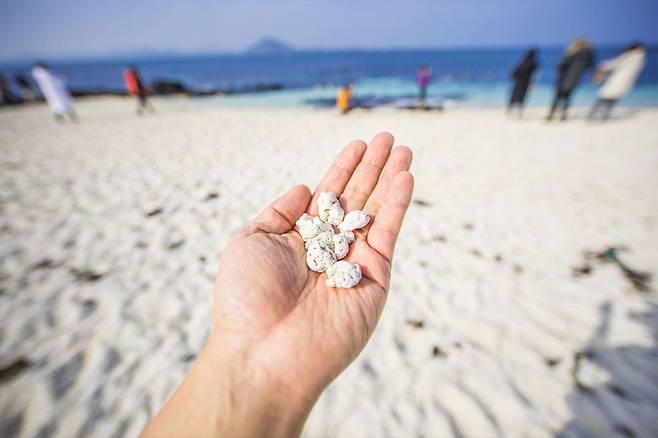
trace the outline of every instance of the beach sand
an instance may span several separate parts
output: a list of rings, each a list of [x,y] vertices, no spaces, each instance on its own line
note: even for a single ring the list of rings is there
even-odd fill
[[[415,196],[398,244],[389,298],[378,328],[363,353],[324,393],[308,419],[305,437],[497,436],[658,436],[658,301],[658,109],[624,112],[607,124],[586,124],[577,108],[575,120],[545,124],[542,111],[532,109],[524,121],[510,120],[499,110],[453,110],[442,114],[385,110],[358,111],[342,117],[332,111],[210,108],[176,99],[155,99],[156,115],[136,118],[132,99],[94,98],[79,101],[80,124],[56,124],[43,104],[0,111],[0,436],[136,436],[176,387],[204,343],[211,321],[211,293],[220,253],[233,233],[273,198],[296,183],[316,184],[338,150],[355,137],[367,140],[382,129],[394,133],[398,144],[410,145],[414,152]],[[630,269],[654,274],[651,293],[637,291],[616,263],[584,259],[584,251],[602,251],[611,246],[623,247],[618,256]]]

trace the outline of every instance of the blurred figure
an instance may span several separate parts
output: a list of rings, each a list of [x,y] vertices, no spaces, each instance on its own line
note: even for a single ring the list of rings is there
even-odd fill
[[[138,101],[137,114],[140,115],[147,109],[152,112],[154,110],[148,101],[148,91],[145,86],[144,86],[138,71],[135,65],[130,65],[124,72],[124,79],[127,90],[132,95],[137,97]]]
[[[608,119],[614,105],[622,98],[632,90],[645,64],[646,58],[646,49],[643,44],[633,43],[624,50],[621,55],[603,62],[591,82],[597,83],[602,82],[607,75],[605,82],[599,91],[598,98],[587,118],[594,121],[601,112],[601,117],[604,121]]]
[[[17,83],[21,90],[24,100],[28,101],[32,101],[36,99],[36,94],[28,78],[27,78],[22,74],[16,74],[14,77],[15,82]]]
[[[70,94],[63,79],[51,72],[48,66],[42,63],[37,63],[32,70],[32,76],[37,83],[43,95],[54,114],[56,121],[62,121],[66,115],[72,121],[77,121],[77,116],[74,110],[74,104],[73,99]]]
[[[5,105],[19,103],[20,101],[12,92],[9,87],[5,79],[4,75],[0,73],[0,104]]]
[[[537,49],[532,49],[528,50],[520,64],[516,67],[512,73],[512,77],[514,80],[514,86],[511,94],[508,108],[508,112],[511,112],[514,108],[518,108],[519,116],[522,116],[525,98],[531,83],[532,77],[538,68],[537,57]]]
[[[431,83],[432,79],[432,75],[431,71],[427,65],[422,65],[418,73],[417,81],[419,88],[419,99],[423,104],[427,96],[427,89]]]
[[[341,111],[342,114],[346,114],[352,109],[351,104],[353,92],[353,88],[351,84],[345,84],[340,90],[337,96],[336,103],[337,108]]]
[[[572,92],[579,84],[583,73],[594,65],[594,54],[592,46],[590,42],[583,38],[577,38],[567,49],[565,55],[558,66],[558,78],[556,86],[556,94],[550,111],[546,118],[547,120],[551,121],[559,105],[561,108],[561,120],[566,120]]]

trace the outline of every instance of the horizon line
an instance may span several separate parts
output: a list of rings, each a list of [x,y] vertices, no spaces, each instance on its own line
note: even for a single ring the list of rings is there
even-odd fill
[[[303,53],[361,52],[447,51],[456,50],[504,50],[530,48],[547,49],[565,48],[564,44],[507,44],[505,45],[457,45],[435,46],[406,46],[378,47],[364,47],[354,46],[350,47],[304,48],[297,48],[290,45],[286,51],[267,53],[250,53],[249,49],[233,50],[198,50],[176,49],[146,49],[115,50],[96,54],[61,54],[57,55],[31,54],[4,57],[0,56],[0,63],[25,63],[45,60],[53,62],[82,61],[97,61],[119,59],[129,59],[136,56],[141,56],[147,59],[155,59],[168,56],[193,57],[200,56],[282,56]],[[607,48],[618,48],[628,45],[628,42],[604,42],[594,47]],[[652,43],[646,45],[649,50],[658,49],[658,43]]]

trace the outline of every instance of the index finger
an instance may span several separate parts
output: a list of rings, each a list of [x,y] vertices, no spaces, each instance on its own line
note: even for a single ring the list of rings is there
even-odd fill
[[[363,141],[355,140],[346,146],[338,155],[323,178],[314,192],[308,210],[309,215],[318,215],[318,209],[315,201],[322,191],[333,192],[340,196],[349,181],[356,168],[359,164],[366,150],[366,145]]]
[[[346,211],[357,210],[362,210],[378,181],[383,168],[388,160],[394,141],[392,134],[385,132],[381,132],[372,139],[367,148],[360,163],[353,173],[353,174],[340,198],[342,206]]]

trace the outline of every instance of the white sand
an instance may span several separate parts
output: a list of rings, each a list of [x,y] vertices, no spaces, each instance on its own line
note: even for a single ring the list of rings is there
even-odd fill
[[[445,113],[356,112],[345,117],[330,112],[305,110],[234,110],[205,108],[170,100],[156,101],[157,115],[136,119],[132,100],[107,98],[80,101],[80,125],[55,125],[44,105],[0,110],[0,369],[23,357],[32,364],[0,381],[0,437],[20,430],[18,436],[135,436],[179,382],[204,342],[210,323],[211,290],[219,255],[230,236],[272,198],[295,183],[315,184],[335,153],[352,138],[367,138],[386,129],[415,151],[416,200],[428,205],[413,204],[400,239],[389,300],[375,335],[359,359],[333,383],[316,406],[306,426],[305,436],[514,436],[658,434],[658,311],[655,294],[636,293],[615,265],[594,263],[592,274],[573,279],[572,268],[583,264],[583,251],[625,244],[621,259],[636,270],[658,273],[658,110],[648,110],[601,125],[589,125],[581,119],[548,125],[539,119],[544,112],[531,112],[525,121],[508,120],[500,111],[457,110]],[[86,269],[103,277],[74,279]],[[576,351],[585,353],[573,373]],[[423,321],[423,328],[415,328],[407,320]],[[572,373],[587,390],[577,390]]]

